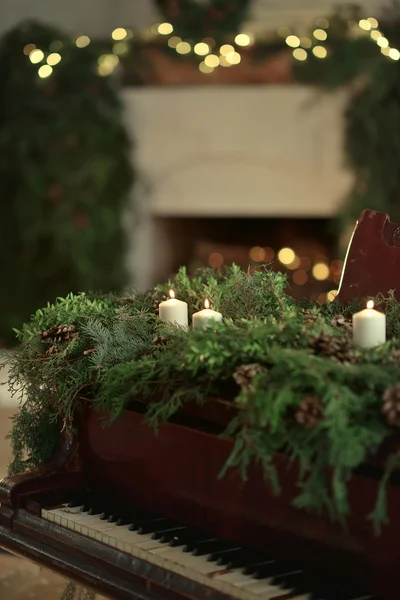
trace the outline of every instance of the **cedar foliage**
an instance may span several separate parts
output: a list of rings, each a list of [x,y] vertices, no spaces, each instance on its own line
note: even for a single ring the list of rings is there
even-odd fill
[[[70,37],[51,27],[29,22],[20,25],[6,34],[0,41],[0,269],[8,291],[0,293],[0,340],[8,344],[14,341],[13,329],[29,318],[36,308],[58,296],[89,289],[120,289],[126,282],[124,263],[125,243],[122,216],[127,207],[134,176],[131,165],[130,143],[122,121],[122,107],[113,80],[98,75],[98,58],[103,48],[94,42],[85,48],[78,48]],[[40,78],[38,72],[50,54],[58,52],[62,58],[48,78]],[[43,60],[33,65],[26,53],[32,43],[45,54]]]
[[[38,311],[19,333],[20,345],[10,360],[10,389],[21,396],[20,411],[14,416],[11,438],[14,456],[10,469],[12,473],[31,468],[48,460],[55,447],[60,429],[71,428],[75,412],[87,403],[109,415],[108,423],[119,417],[134,398],[148,399],[147,420],[155,429],[177,412],[184,403],[193,400],[203,404],[209,395],[221,395],[227,386],[237,390],[228,397],[239,409],[224,434],[234,437],[234,449],[220,475],[230,468],[238,468],[245,479],[251,461],[259,462],[274,493],[279,493],[279,483],[271,457],[281,450],[300,462],[299,493],[294,502],[299,508],[328,509],[332,518],[344,520],[348,513],[347,484],[353,470],[359,466],[393,434],[382,410],[382,398],[387,389],[398,384],[400,379],[399,304],[393,295],[376,298],[377,307],[385,306],[389,340],[377,349],[361,350],[348,345],[346,357],[342,345],[336,357],[330,354],[338,345],[316,347],[315,339],[347,340],[350,332],[334,324],[344,319],[333,318],[339,313],[349,316],[361,305],[344,308],[334,303],[321,307],[296,303],[284,293],[286,276],[269,270],[268,266],[245,272],[234,266],[218,272],[205,269],[189,278],[184,268],[169,282],[149,292],[121,298],[111,295],[71,294]],[[171,288],[189,304],[189,315],[201,308],[205,297],[212,299],[213,306],[223,312],[225,320],[204,331],[189,331],[161,322],[152,310],[155,301]],[[323,409],[323,418],[315,420],[311,428],[301,427],[296,418],[296,412],[305,397],[317,398]],[[390,471],[398,466],[398,456],[392,456],[388,463],[371,516],[377,529],[386,519],[385,488]],[[67,341],[47,341],[42,332],[61,323],[75,328],[76,336]],[[47,355],[48,344],[57,344],[58,352]],[[333,470],[332,480],[327,479],[327,467]],[[233,387],[243,379],[243,372],[247,375],[245,384]]]

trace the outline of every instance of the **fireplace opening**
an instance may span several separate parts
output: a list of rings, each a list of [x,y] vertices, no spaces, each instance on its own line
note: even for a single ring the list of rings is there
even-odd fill
[[[245,269],[249,266],[264,263],[271,263],[271,268],[287,273],[289,285],[288,293],[298,299],[307,297],[317,300],[321,303],[333,299],[338,288],[343,262],[335,254],[337,240],[332,231],[331,219],[267,218],[213,218],[157,217],[155,221],[157,236],[161,247],[157,254],[158,271],[154,275],[155,280],[165,279],[182,265],[188,265],[189,272],[193,273],[199,267],[210,266],[216,268],[235,263]]]

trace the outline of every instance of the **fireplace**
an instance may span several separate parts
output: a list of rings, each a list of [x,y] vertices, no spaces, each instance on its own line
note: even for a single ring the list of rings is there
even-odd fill
[[[235,263],[245,269],[251,265],[269,263],[273,269],[287,273],[289,284],[288,292],[296,298],[312,297],[322,303],[333,297],[339,283],[343,264],[335,255],[336,239],[332,232],[332,221],[328,219],[226,218],[211,218],[165,217],[155,219],[156,235],[156,268],[152,275],[155,281],[164,281],[182,265],[186,265],[192,274],[199,267],[209,266],[216,268]]]

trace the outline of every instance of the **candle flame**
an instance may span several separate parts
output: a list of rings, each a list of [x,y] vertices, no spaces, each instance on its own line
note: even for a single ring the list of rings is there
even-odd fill
[[[205,299],[204,303],[205,309],[209,309],[210,305],[210,303],[208,299]]]
[[[170,289],[169,292],[170,298],[173,299],[175,298],[175,294],[174,290]]]
[[[374,302],[371,300],[367,302],[367,309],[373,309],[374,307]]]

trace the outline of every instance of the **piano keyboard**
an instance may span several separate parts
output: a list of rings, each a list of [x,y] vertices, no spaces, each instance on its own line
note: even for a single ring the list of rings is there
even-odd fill
[[[52,509],[42,509],[42,518],[136,557],[200,584],[240,600],[384,600],[345,585],[323,579],[294,565],[273,558],[262,552],[247,550],[239,545],[219,539],[174,520],[151,514],[141,509],[125,511],[105,508],[97,500],[86,497]]]

